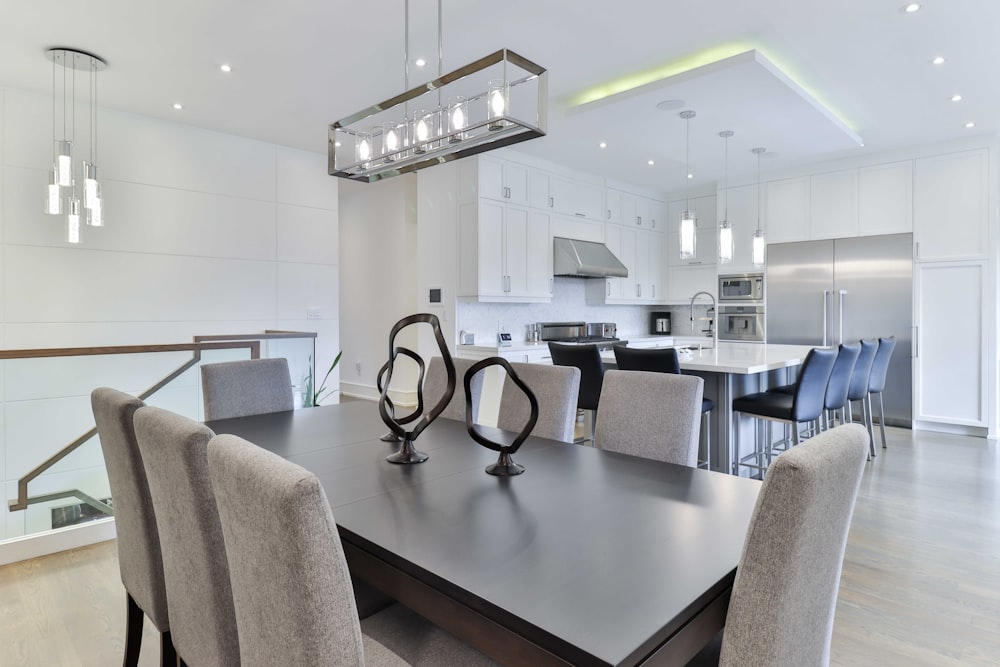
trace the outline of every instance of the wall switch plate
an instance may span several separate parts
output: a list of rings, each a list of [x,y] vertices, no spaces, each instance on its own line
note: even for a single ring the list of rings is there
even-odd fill
[[[306,313],[306,318],[310,320],[317,320],[322,319],[322,310],[319,308],[307,308]]]

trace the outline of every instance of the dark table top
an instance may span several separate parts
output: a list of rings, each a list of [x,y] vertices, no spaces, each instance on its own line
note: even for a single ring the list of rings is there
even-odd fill
[[[207,423],[215,432],[238,434],[311,470],[323,483],[343,538],[533,640],[554,647],[574,663],[629,664],[639,662],[701,608],[731,585],[759,486],[756,481],[530,437],[515,457],[527,472],[514,478],[496,478],[482,470],[498,456],[470,440],[463,423],[439,419],[418,438],[416,447],[431,456],[421,465],[397,466],[384,461],[395,445],[377,440],[385,431],[375,403],[355,403]]]

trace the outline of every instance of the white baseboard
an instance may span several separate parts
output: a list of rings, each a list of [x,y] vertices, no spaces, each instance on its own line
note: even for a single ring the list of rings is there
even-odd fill
[[[340,385],[341,394],[352,397],[375,401],[379,400],[380,395],[376,387],[364,384],[344,382],[342,381]],[[389,397],[392,401],[394,405],[411,408],[417,406],[417,398],[416,391],[409,391],[389,390]]]
[[[77,525],[0,541],[0,565],[5,565],[92,544],[115,539],[116,533],[114,519],[109,517]]]
[[[913,430],[919,430],[959,435],[986,438],[988,434],[988,429],[984,427],[945,423],[941,422],[919,421],[915,421],[913,425]]]

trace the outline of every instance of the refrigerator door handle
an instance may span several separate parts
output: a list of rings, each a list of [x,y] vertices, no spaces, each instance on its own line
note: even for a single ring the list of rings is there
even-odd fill
[[[839,343],[843,345],[844,339],[844,298],[849,291],[841,289],[839,293]]]
[[[823,290],[823,324],[822,328],[823,332],[823,339],[822,343],[823,347],[828,347],[828,303],[830,291],[828,290]]]

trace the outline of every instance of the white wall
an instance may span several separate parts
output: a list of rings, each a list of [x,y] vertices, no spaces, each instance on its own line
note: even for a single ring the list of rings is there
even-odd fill
[[[415,285],[418,252],[416,244],[416,176],[405,175],[370,184],[343,182],[341,192],[340,225],[342,285],[340,299],[345,318],[341,339],[343,349],[341,387],[344,394],[376,398],[376,373],[388,359],[390,329],[401,318],[418,312]],[[394,369],[391,398],[401,404],[415,404],[416,367],[405,361]],[[416,351],[416,334],[412,326],[400,334],[395,343]]]
[[[0,343],[7,349],[186,342],[195,335],[252,333],[271,328],[317,331],[317,366],[325,371],[339,348],[338,185],[326,172],[326,156],[112,110],[101,110],[98,160],[105,204],[105,228],[83,228],[81,246],[64,243],[64,218],[42,214],[41,203],[52,152],[51,98],[8,88],[0,90]],[[15,361],[1,363],[0,476],[4,481],[5,501],[16,497],[16,479],[93,425],[89,405],[89,390],[104,383],[133,393],[145,389],[186,358],[182,355]],[[31,495],[83,485],[88,492],[107,495],[106,480],[96,439],[61,463],[57,470],[28,487]],[[201,416],[199,377],[195,368],[150,401],[196,418]],[[46,518],[47,507],[10,514],[0,513],[0,537],[13,537]],[[86,109],[78,110],[77,166],[88,148],[84,140]],[[306,320],[306,308],[319,309],[320,319]],[[293,382],[306,370],[301,362],[293,371]]]

